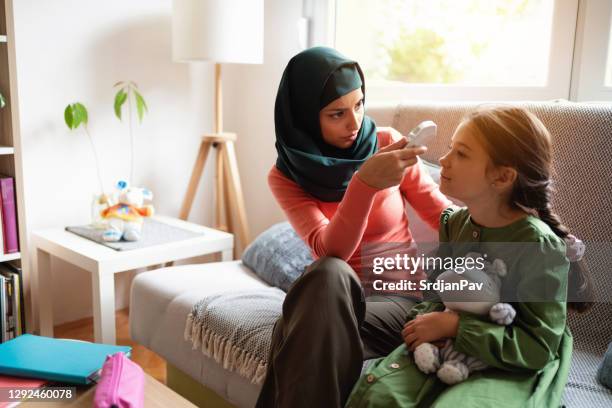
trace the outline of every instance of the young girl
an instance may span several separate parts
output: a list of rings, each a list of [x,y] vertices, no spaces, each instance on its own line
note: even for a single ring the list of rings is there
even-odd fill
[[[449,153],[441,158],[441,191],[464,202],[467,208],[445,210],[441,217],[439,234],[441,245],[438,256],[460,257],[475,249],[488,253],[489,259],[500,258],[507,264],[508,272],[503,282],[502,293],[516,298],[511,303],[518,312],[513,323],[505,327],[492,322],[485,316],[441,311],[445,308],[441,302],[423,302],[412,310],[402,333],[405,343],[384,358],[376,361],[358,381],[346,406],[354,407],[558,407],[567,378],[572,352],[572,337],[566,323],[567,307],[579,311],[588,309],[592,291],[588,276],[581,262],[581,242],[569,234],[551,208],[551,139],[545,127],[533,114],[516,107],[497,107],[479,110],[466,118],[453,135]],[[439,344],[445,338],[452,338],[456,350],[478,358],[491,368],[471,373],[467,381],[451,386],[444,385],[434,374],[423,374],[414,364],[412,353],[417,346],[425,342]]]

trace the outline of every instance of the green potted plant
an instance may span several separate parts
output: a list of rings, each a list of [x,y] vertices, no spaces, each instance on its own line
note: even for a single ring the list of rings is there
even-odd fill
[[[92,203],[92,225],[99,228],[105,228],[105,223],[100,214],[102,210],[114,204],[111,195],[105,192],[100,167],[100,163],[93,139],[88,129],[88,121],[89,117],[87,109],[83,103],[79,102],[74,102],[65,107],[64,114],[64,119],[66,124],[70,130],[75,130],[81,127],[88,138],[90,142],[94,157],[99,185],[100,192],[95,194]],[[146,102],[140,93],[136,84],[132,81],[120,81],[112,86],[118,89],[114,99],[114,113],[119,120],[122,120],[122,109],[127,101],[130,142],[130,176],[129,181],[132,185],[134,170],[134,158],[135,142],[133,133],[132,118],[132,105],[135,105],[139,123],[141,123],[144,115],[148,110]],[[0,108],[4,103],[4,99],[0,96]]]

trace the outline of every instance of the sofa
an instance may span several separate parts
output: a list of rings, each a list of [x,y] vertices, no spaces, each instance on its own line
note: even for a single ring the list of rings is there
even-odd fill
[[[552,204],[572,232],[587,243],[586,261],[591,271],[597,294],[595,307],[586,315],[569,315],[569,322],[574,338],[574,352],[571,370],[563,401],[566,407],[595,407],[612,406],[612,392],[598,383],[595,378],[597,368],[612,337],[612,268],[612,252],[609,232],[612,225],[612,185],[607,179],[612,172],[612,104],[594,104],[554,101],[515,103],[535,113],[551,131],[553,141],[555,193]],[[133,281],[130,303],[130,331],[132,339],[159,354],[168,361],[168,385],[203,407],[253,407],[259,391],[259,386],[222,366],[198,350],[192,350],[191,344],[183,338],[186,317],[194,304],[208,294],[246,289],[264,288],[269,286],[241,261],[231,261],[170,267],[139,274]],[[409,103],[368,107],[368,113],[379,126],[392,126],[405,134],[422,120],[432,120],[438,124],[438,135],[428,146],[424,159],[434,163],[446,150],[454,130],[464,115],[477,107],[477,103]],[[412,232],[418,242],[431,242],[438,234],[423,224],[408,206]]]

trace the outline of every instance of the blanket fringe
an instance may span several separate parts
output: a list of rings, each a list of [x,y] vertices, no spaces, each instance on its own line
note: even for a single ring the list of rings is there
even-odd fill
[[[201,323],[195,319],[191,312],[187,318],[184,334],[184,340],[192,342],[192,349],[201,349],[204,355],[211,357],[225,369],[235,372],[248,379],[255,384],[261,384],[265,378],[267,366],[267,362],[235,345],[231,344],[230,340],[215,333],[208,329],[202,329]]]

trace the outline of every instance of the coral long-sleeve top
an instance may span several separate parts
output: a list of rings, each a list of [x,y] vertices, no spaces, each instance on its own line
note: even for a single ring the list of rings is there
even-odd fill
[[[371,273],[373,259],[384,254],[388,257],[400,252],[414,255],[415,251],[405,208],[406,201],[412,206],[420,217],[434,229],[438,230],[440,213],[452,204],[439,190],[437,185],[420,165],[413,165],[407,169],[400,184],[389,188],[380,190],[368,185],[361,180],[357,172],[353,175],[341,202],[324,202],[313,197],[292,180],[288,178],[274,165],[268,173],[268,183],[272,192],[296,232],[310,248],[315,259],[325,256],[334,256],[347,261],[361,279],[364,287],[375,279],[384,279],[388,281],[424,279],[422,272],[415,271],[411,274],[380,275]],[[397,141],[400,136],[387,131],[377,131],[379,149]]]

